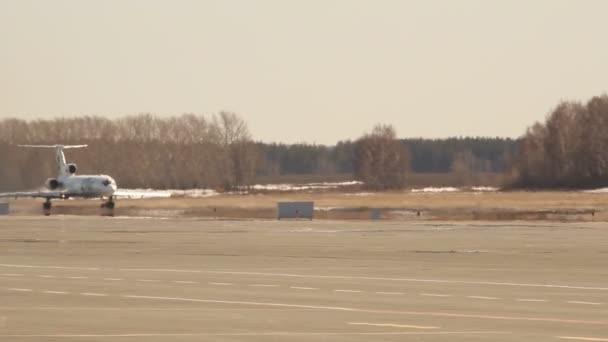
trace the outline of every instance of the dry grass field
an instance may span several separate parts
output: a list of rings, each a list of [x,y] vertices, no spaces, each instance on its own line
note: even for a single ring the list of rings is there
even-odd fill
[[[247,218],[270,219],[276,218],[276,203],[280,201],[315,201],[315,217],[322,219],[369,219],[371,209],[381,210],[381,219],[404,220],[432,219],[475,220],[519,220],[608,221],[608,194],[560,191],[530,192],[516,191],[518,192],[482,192],[426,193],[398,192],[358,193],[324,192],[270,193],[243,195],[221,195],[203,198],[119,199],[115,215],[122,216],[204,217],[217,218]],[[94,200],[54,201],[54,212],[58,214],[74,214],[95,215],[99,213],[99,202]],[[11,201],[11,210],[14,215],[27,215],[41,213],[41,200],[20,199]]]

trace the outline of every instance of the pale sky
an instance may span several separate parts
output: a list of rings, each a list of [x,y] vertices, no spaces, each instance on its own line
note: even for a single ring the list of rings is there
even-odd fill
[[[45,118],[88,114],[112,117],[147,112],[165,116],[187,112],[209,114],[229,109],[246,119],[256,140],[332,144],[341,139],[356,138],[379,122],[394,124],[400,137],[442,137],[463,135],[520,136],[528,125],[543,118],[562,99],[585,100],[608,90],[608,1],[499,0],[240,0],[197,1],[63,0],[56,1],[0,0],[0,117]]]

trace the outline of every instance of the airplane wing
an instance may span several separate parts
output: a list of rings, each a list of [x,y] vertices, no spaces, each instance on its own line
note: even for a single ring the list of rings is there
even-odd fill
[[[21,192],[14,192],[0,193],[0,198],[17,198],[22,197],[43,198],[63,198],[65,195],[65,193],[60,191],[23,191]]]

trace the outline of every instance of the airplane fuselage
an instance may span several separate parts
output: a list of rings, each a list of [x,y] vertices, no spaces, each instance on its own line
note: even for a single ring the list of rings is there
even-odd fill
[[[113,195],[117,188],[116,182],[112,177],[105,175],[71,175],[67,176],[60,176],[56,178],[47,180],[46,185],[49,190],[58,190],[64,192],[66,197],[88,197],[92,198],[107,197],[113,196]],[[54,185],[52,182],[54,180]]]

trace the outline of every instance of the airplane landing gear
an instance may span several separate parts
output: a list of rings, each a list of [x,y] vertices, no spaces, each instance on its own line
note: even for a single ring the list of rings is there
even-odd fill
[[[46,216],[50,216],[51,212],[52,205],[51,202],[50,198],[47,198],[45,202],[43,204],[43,214]]]
[[[114,216],[114,210],[115,204],[111,195],[108,199],[108,201],[102,203],[101,206],[102,210],[104,211],[102,214],[102,215],[107,216]]]

